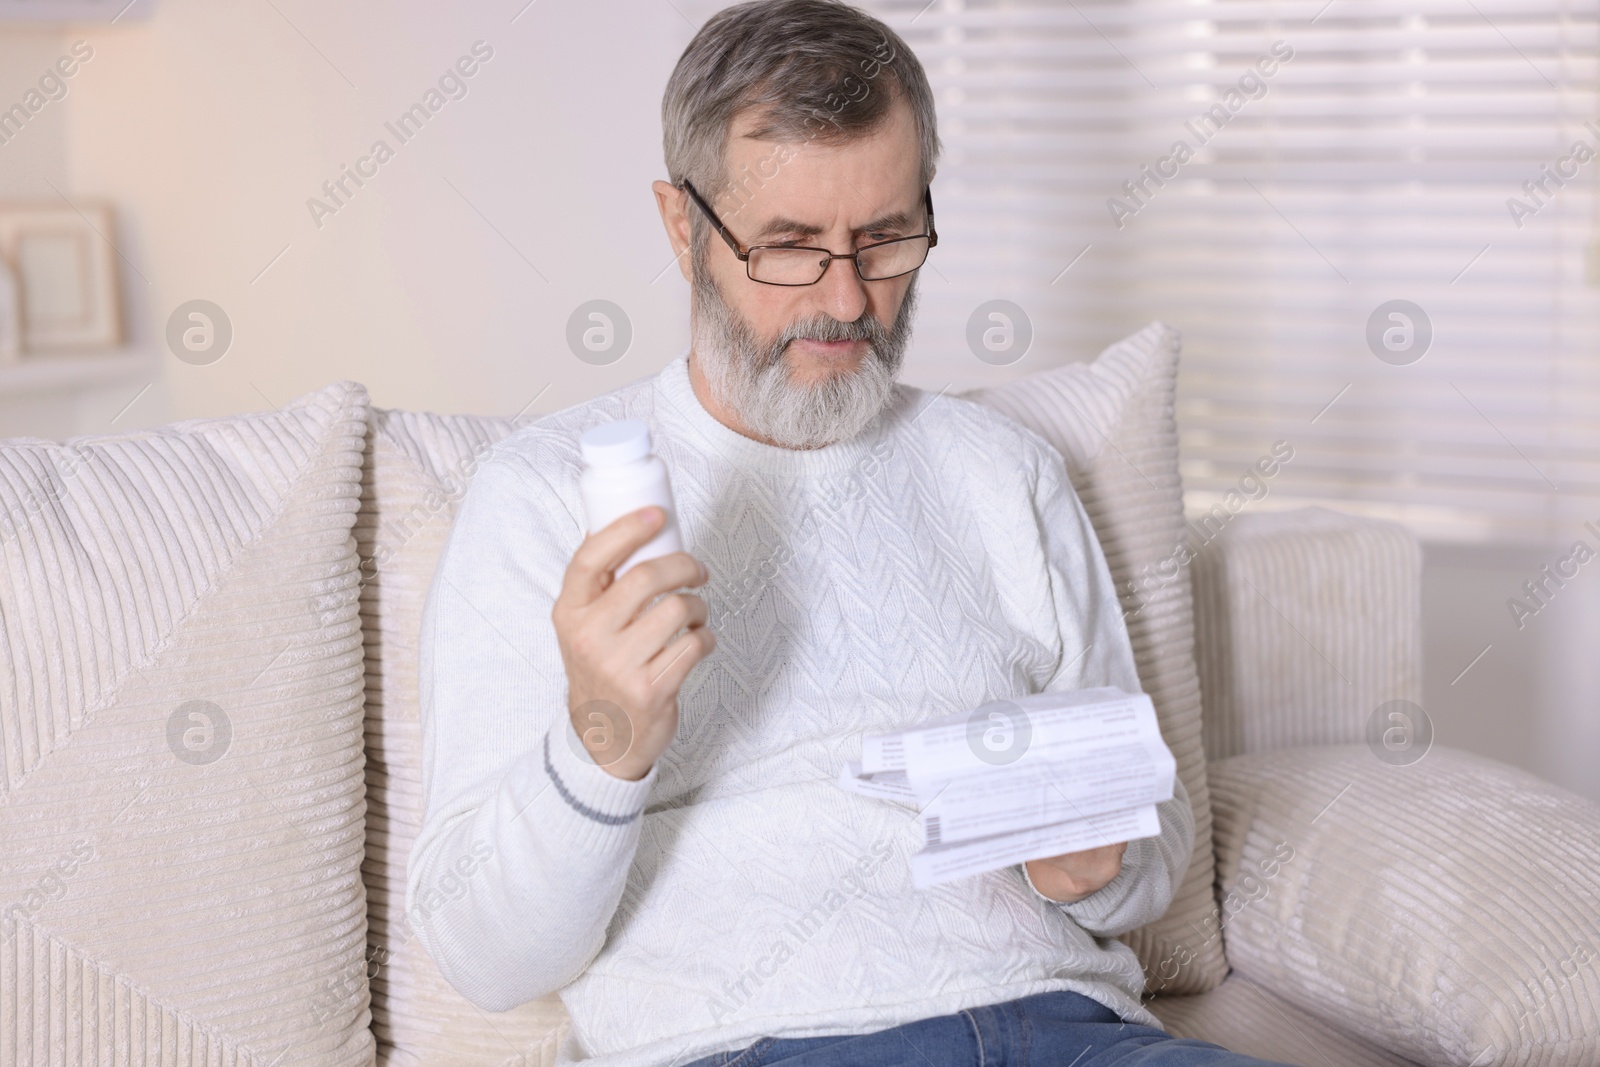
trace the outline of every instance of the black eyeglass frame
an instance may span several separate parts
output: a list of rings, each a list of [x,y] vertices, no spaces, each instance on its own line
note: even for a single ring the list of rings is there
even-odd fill
[[[822,280],[834,259],[849,259],[853,261],[858,277],[863,281],[886,281],[913,273],[926,262],[926,252],[923,262],[909,270],[881,278],[867,278],[861,273],[860,254],[871,249],[902,242],[927,238],[929,251],[938,244],[930,188],[925,186],[924,203],[928,218],[927,232],[863,246],[851,254],[837,254],[828,249],[809,246],[789,245],[761,245],[742,249],[713,210],[693,187],[688,179],[684,179],[681,186],[708,217],[735,256],[745,264],[747,277],[756,283],[789,287],[799,287],[816,284]],[[750,258],[752,253],[764,249],[816,252],[827,256],[828,260],[815,281],[793,283],[773,282],[754,278],[750,271]]]

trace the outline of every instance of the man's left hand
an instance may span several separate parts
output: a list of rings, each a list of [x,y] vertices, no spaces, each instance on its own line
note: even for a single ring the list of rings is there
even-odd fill
[[[1062,903],[1071,903],[1083,899],[1111,882],[1121,870],[1122,861],[1128,842],[1114,844],[1027,862],[1025,866],[1029,877],[1041,894]]]

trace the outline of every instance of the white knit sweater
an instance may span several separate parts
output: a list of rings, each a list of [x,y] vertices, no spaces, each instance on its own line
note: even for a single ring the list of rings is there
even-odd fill
[[[1138,1024],[1161,1025],[1142,1005],[1143,973],[1132,949],[1112,938],[1162,914],[1190,858],[1194,823],[1183,783],[1160,809],[1161,835],[1130,842],[1119,876],[1088,898],[1063,906],[1038,894],[1021,865],[920,891],[911,887],[908,856],[921,846],[913,811],[836,786],[841,763],[860,756],[860,738],[1009,696],[1110,684],[1141,690],[1108,567],[1057,451],[1040,436],[980,404],[899,384],[887,410],[860,438],[815,450],[789,450],[748,439],[713,419],[691,391],[686,350],[658,374],[541,419],[496,444],[469,486],[435,574],[423,618],[420,651],[425,817],[408,866],[408,905],[417,934],[453,986],[484,1011],[504,1011],[558,989],[573,1021],[561,1057],[603,1067],[662,1065],[747,1045],[760,1037],[853,1034],[1050,990],[1076,989]],[[671,476],[686,548],[710,568],[705,595],[718,645],[684,682],[676,740],[642,781],[619,780],[582,756],[568,718],[565,680],[550,610],[583,532],[578,435],[591,425],[628,415],[645,421]]]

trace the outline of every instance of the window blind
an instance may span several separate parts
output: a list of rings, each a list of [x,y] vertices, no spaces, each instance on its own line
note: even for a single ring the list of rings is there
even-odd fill
[[[1596,222],[1600,143],[1600,3],[1592,0],[869,0],[862,4],[900,32],[924,63],[936,93],[945,154],[934,183],[941,241],[921,279],[923,301],[907,379],[929,388],[989,383],[1092,353],[1153,318],[1168,322],[1185,336],[1177,405],[1188,507],[1204,511],[1280,440],[1294,450],[1259,507],[1317,503],[1399,519],[1426,539],[1568,544],[1600,517],[1600,259]],[[1033,324],[1032,349],[1008,367],[982,362],[967,348],[968,315],[992,298],[1016,302]]]

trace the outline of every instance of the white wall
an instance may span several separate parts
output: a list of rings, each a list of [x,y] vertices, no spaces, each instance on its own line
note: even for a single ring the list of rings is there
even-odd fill
[[[651,283],[672,258],[648,185],[663,174],[658,114],[661,87],[693,30],[669,5],[606,0],[582,4],[536,2],[512,22],[523,2],[469,5],[349,3],[329,5],[297,0],[241,6],[165,0],[149,22],[77,30],[97,48],[73,98],[70,172],[79,192],[113,196],[126,212],[126,252],[151,284],[129,280],[138,332],[158,336],[171,309],[192,298],[213,300],[231,316],[236,338],[224,359],[203,368],[167,361],[175,417],[261,409],[343,377],[365,382],[378,405],[443,411],[514,412],[539,395],[532,411],[551,411],[655,370],[687,341],[687,288],[675,270]],[[622,361],[603,369],[581,363],[564,346],[565,320],[579,303],[598,296],[615,301],[632,317],[636,341]],[[492,51],[458,100],[448,100],[411,141],[403,144],[383,126],[415,102],[479,39]],[[336,214],[315,225],[305,202],[382,138],[396,153]]]
[[[66,170],[67,142],[65,118],[73,86],[70,82],[68,98],[48,105],[11,140],[0,146],[0,197],[30,199],[53,199],[55,195],[46,179],[59,179]],[[64,35],[57,28],[22,26],[0,31],[0,106],[8,108],[51,66],[63,50]]]
[[[1568,552],[1570,544],[1543,551],[1502,546],[1427,545],[1424,554],[1424,705],[1433,721],[1436,742],[1506,760],[1600,802],[1600,654],[1600,557],[1577,569],[1577,576],[1551,591],[1535,615],[1522,617],[1520,628],[1506,602],[1514,597],[1536,607],[1523,592],[1523,583],[1541,578],[1540,569]],[[1593,549],[1598,538],[1579,531]]]

